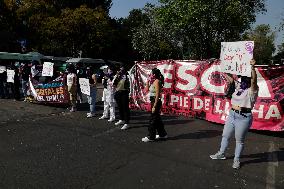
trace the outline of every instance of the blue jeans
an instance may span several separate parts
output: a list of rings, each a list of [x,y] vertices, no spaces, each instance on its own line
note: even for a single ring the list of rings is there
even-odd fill
[[[232,110],[230,110],[230,112],[223,129],[222,139],[221,146],[219,152],[224,153],[229,143],[229,140],[234,131],[235,133],[236,144],[235,151],[235,155],[234,160],[239,160],[239,159],[244,147],[244,143],[245,137],[248,131],[252,124],[252,114],[250,113],[245,113],[239,114]]]
[[[92,87],[91,85],[90,90],[90,96],[87,96],[89,105],[90,105],[90,113],[95,113],[96,109],[95,107],[96,101],[96,95],[97,91],[96,87]]]
[[[26,98],[27,97],[28,85],[27,86],[28,82],[29,81],[22,80],[22,88],[23,96]]]

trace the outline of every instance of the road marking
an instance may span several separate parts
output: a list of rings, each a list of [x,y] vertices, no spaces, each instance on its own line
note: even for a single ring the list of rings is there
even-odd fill
[[[269,147],[268,164],[266,180],[266,189],[275,189],[275,183],[276,167],[278,167],[278,155],[276,151],[275,153],[275,145],[272,141],[269,143]]]

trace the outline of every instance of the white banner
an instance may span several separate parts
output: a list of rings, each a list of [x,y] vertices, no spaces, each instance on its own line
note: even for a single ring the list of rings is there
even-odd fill
[[[7,82],[14,83],[14,81],[15,71],[13,70],[9,70],[8,68],[7,73]]]
[[[240,41],[236,42],[222,42],[221,45],[221,52],[220,56],[221,64],[221,68],[223,72],[228,73],[250,77],[251,75],[251,71],[250,60],[254,58],[253,57],[254,41]]]
[[[52,77],[53,76],[53,72],[54,68],[53,70],[54,63],[48,62],[44,62],[43,66],[42,75],[43,76],[48,76]]]
[[[6,66],[0,66],[0,73],[2,73],[6,71]]]
[[[87,95],[90,96],[90,88],[89,79],[83,78],[79,78],[79,82],[81,91],[82,93]]]

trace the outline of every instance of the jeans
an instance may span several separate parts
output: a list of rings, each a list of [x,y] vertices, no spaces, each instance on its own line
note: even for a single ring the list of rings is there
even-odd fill
[[[22,90],[24,98],[26,98],[27,97],[28,85],[27,86],[28,82],[29,81],[22,80]]]
[[[220,150],[221,153],[224,153],[229,143],[229,140],[234,131],[235,133],[236,144],[235,151],[235,155],[234,160],[239,160],[241,154],[244,148],[244,143],[245,137],[248,131],[252,124],[252,114],[250,113],[245,113],[239,114],[232,110],[231,109],[229,115],[227,119],[223,130],[222,139]]]
[[[90,105],[90,113],[94,114],[96,110],[95,103],[96,105],[96,95],[97,91],[96,87],[92,87],[91,85],[90,90],[90,96],[87,96],[89,105]]]
[[[149,131],[148,137],[149,139],[154,140],[156,137],[156,130],[161,138],[167,135],[166,131],[165,131],[163,122],[162,121],[160,116],[160,112],[162,105],[162,103],[160,99],[159,99],[155,108],[154,114],[153,112],[151,112],[151,113],[150,123],[148,127],[148,133]],[[151,105],[151,111],[152,111],[152,108],[155,102],[155,97],[150,97]]]

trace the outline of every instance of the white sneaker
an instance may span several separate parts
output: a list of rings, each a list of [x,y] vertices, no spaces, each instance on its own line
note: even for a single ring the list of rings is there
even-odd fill
[[[107,121],[110,122],[116,121],[115,120],[115,118],[111,118]]]
[[[124,124],[125,122],[121,120],[120,120],[114,124],[116,125],[116,126]]]
[[[105,116],[103,116],[99,118],[99,120],[106,119],[108,118]]]
[[[142,137],[142,142],[152,142],[155,141],[148,138],[149,137],[144,137],[143,139]]]
[[[166,135],[162,137],[161,137],[158,135],[156,135],[156,139],[167,139],[169,137]]]
[[[240,169],[240,161],[238,160],[234,160],[232,167],[235,169]]]
[[[128,124],[124,124],[122,128],[121,126],[121,130],[125,130],[129,128]]]
[[[225,153],[222,153],[218,151],[216,154],[212,155],[210,155],[210,158],[214,160],[225,160],[226,158],[224,154]]]
[[[95,114],[93,113],[87,113],[87,118],[90,118],[95,116]]]

